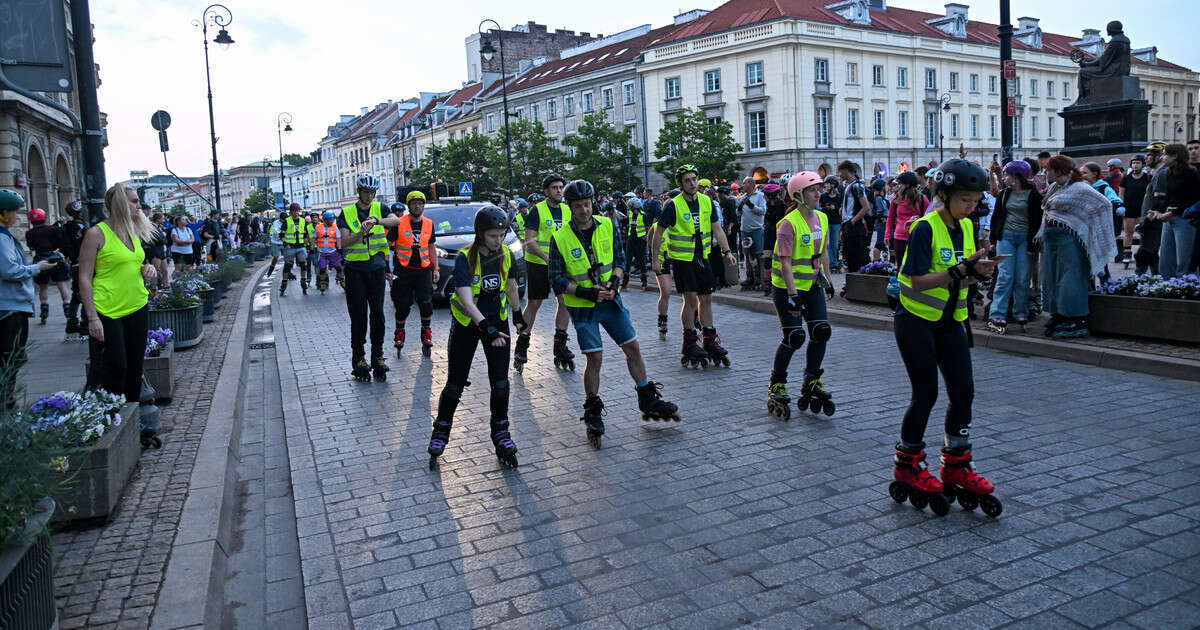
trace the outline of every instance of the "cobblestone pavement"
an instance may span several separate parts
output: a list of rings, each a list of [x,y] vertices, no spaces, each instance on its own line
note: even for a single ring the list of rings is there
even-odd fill
[[[161,407],[163,448],[144,450],[114,514],[106,524],[91,524],[58,532],[53,537],[55,560],[55,591],[62,629],[147,628],[165,575],[166,565],[186,495],[193,465],[236,312],[244,280],[230,288],[213,322],[205,325],[205,340],[194,348],[175,351],[176,388],[172,404]],[[87,344],[58,344],[77,348],[80,378]],[[33,362],[38,365],[50,358],[34,355]]]
[[[889,500],[891,453],[910,391],[891,333],[836,327],[824,368],[839,409],[832,418],[804,413],[780,422],[764,410],[769,363],[779,335],[772,316],[718,306],[717,319],[733,368],[687,371],[679,366],[678,298],[673,299],[668,340],[654,334],[654,296],[636,291],[627,295],[653,379],[665,382],[664,397],[681,405],[681,424],[642,424],[630,378],[610,341],[602,377],[608,429],[601,451],[588,446],[581,423],[582,374],[557,372],[550,362],[551,308],[543,308],[525,375],[513,375],[511,415],[521,466],[504,472],[494,458],[487,432],[488,386],[479,354],[440,470],[428,471],[425,450],[437,394],[444,383],[448,314],[437,311],[432,361],[410,346],[385,383],[357,384],[348,377],[347,321],[342,294],[290,296],[274,303],[307,614],[311,628],[624,627],[722,628],[879,627],[1189,627],[1200,621],[1200,432],[1200,390],[1192,383],[982,350],[975,352],[975,445],[979,470],[995,482],[1006,511],[996,520],[955,508],[944,519]],[[936,445],[940,433],[936,419],[926,437]],[[933,418],[945,412],[943,394]],[[801,352],[791,373],[801,372]]]

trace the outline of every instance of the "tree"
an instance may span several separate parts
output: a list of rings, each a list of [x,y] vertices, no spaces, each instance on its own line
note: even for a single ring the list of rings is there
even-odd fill
[[[260,188],[253,191],[244,201],[244,210],[256,214],[271,208],[271,203],[268,197],[268,191]]]
[[[565,158],[572,167],[571,177],[575,179],[587,179],[599,190],[631,190],[642,183],[632,170],[639,162],[638,158],[639,150],[633,143],[628,129],[616,130],[608,123],[606,115],[600,111],[584,116],[582,123],[577,130],[577,135],[566,138],[564,144],[575,148],[575,155]]]
[[[743,150],[742,146],[733,140],[732,125],[724,121],[710,123],[704,111],[684,109],[674,120],[665,123],[659,134],[655,147],[655,157],[661,160],[653,168],[673,182],[675,170],[681,164],[691,164],[697,167],[701,178],[727,180],[736,178],[742,168],[734,160],[734,156]]]
[[[550,139],[541,123],[533,123],[527,120],[509,121],[509,131],[511,139],[511,148],[514,195],[525,196],[542,190],[541,183],[543,177],[552,172],[561,172],[565,163],[565,154],[552,146]],[[506,189],[508,184],[503,127],[493,142],[492,156],[489,161],[492,166],[492,171],[500,189]]]
[[[437,178],[450,184],[451,190],[457,193],[457,182],[472,182],[476,197],[501,188],[495,179],[493,167],[489,162],[493,141],[485,134],[473,133],[437,146],[440,153],[437,159],[437,169],[435,177],[434,166],[433,147],[429,148],[419,166],[409,174],[410,185],[424,186],[433,183]]]
[[[295,153],[286,153],[283,157],[284,163],[296,166],[304,166],[310,164],[312,160],[311,156],[307,155],[303,156]]]

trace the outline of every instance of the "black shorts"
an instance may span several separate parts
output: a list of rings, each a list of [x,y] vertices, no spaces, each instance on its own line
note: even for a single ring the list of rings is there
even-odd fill
[[[175,265],[179,265],[184,264],[189,265],[194,264],[194,255],[190,253],[185,254],[177,252],[172,252],[172,259]]]
[[[43,272],[39,272],[35,277],[35,283],[38,285],[47,285],[51,282],[59,283],[70,281],[70,266],[64,261],[60,261],[51,269]]]
[[[714,287],[714,279],[711,269],[706,265],[702,265],[692,261],[672,260],[673,275],[676,290],[680,293],[694,292],[701,295],[708,295],[713,293]]]
[[[534,263],[527,260],[526,263],[527,287],[526,298],[532,300],[547,300],[550,296],[550,285],[548,277],[548,265]]]

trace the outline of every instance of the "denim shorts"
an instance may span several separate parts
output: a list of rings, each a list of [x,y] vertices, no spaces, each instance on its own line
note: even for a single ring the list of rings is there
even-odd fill
[[[282,245],[272,243],[268,245],[269,255],[274,258],[281,256]]]
[[[616,300],[600,302],[594,308],[571,308],[570,311],[580,348],[583,353],[600,352],[603,348],[603,342],[600,333],[600,326],[604,327],[608,334],[619,347],[636,340],[636,332],[633,327],[629,313],[618,296]]]
[[[763,252],[764,238],[764,228],[759,228],[746,232],[741,232],[741,244],[745,253],[752,256],[757,256]],[[745,244],[747,237],[750,241],[750,245]]]
[[[294,261],[305,262],[308,256],[306,249],[302,247],[284,247],[283,252],[284,262],[290,262]]]

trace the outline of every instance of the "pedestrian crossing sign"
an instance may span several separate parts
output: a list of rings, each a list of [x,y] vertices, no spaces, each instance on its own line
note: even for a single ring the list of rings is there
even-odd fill
[[[473,195],[473,187],[472,182],[460,182],[458,186],[459,195]]]

